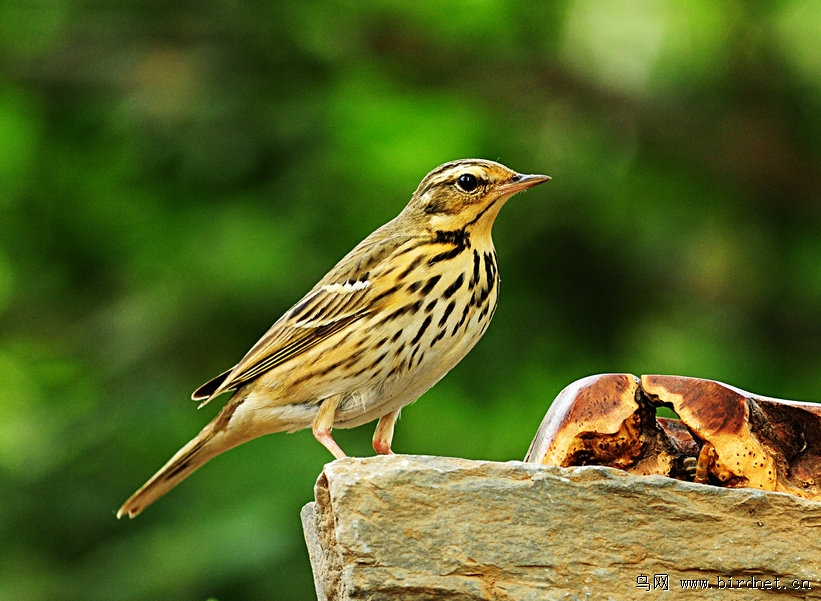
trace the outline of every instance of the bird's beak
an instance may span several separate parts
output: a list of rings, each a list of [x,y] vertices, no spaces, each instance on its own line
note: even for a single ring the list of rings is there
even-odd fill
[[[551,176],[536,174],[517,174],[510,182],[503,185],[502,189],[505,194],[513,194],[551,180]]]

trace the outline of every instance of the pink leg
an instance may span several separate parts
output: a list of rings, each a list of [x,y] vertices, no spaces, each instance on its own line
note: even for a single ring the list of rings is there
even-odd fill
[[[391,447],[395,424],[399,416],[401,409],[397,410],[383,416],[379,420],[373,436],[373,447],[377,454],[385,455],[389,454],[393,454]]]
[[[312,431],[315,439],[328,449],[336,459],[348,457],[332,437],[332,429],[335,419],[335,412],[340,400],[340,396],[334,396],[323,401],[313,422]]]

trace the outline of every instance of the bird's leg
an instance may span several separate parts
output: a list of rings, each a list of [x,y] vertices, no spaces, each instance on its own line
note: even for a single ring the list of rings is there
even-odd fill
[[[373,438],[373,447],[377,454],[385,455],[394,453],[391,449],[391,444],[394,432],[394,427],[401,410],[401,408],[385,415],[380,418],[376,427]]]
[[[336,459],[348,457],[338,445],[332,437],[332,430],[335,419],[335,412],[341,398],[340,394],[329,398],[322,401],[317,414],[313,421],[312,430],[314,437],[333,454]]]

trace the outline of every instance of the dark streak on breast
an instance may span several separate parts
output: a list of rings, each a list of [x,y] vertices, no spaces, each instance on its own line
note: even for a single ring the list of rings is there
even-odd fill
[[[368,369],[373,369],[377,367],[386,357],[388,354],[388,350],[377,357],[367,368]]]
[[[473,264],[473,273],[471,278],[469,282],[469,290],[473,290],[473,289],[479,281],[480,269],[480,256],[478,250],[474,249],[473,254],[474,263]]]
[[[384,318],[380,323],[386,323],[395,319],[407,313],[413,313],[418,312],[424,302],[420,299],[414,303],[402,306],[391,313]]]
[[[428,279],[427,283],[425,285],[421,290],[421,294],[425,295],[429,294],[439,281],[441,279],[441,275],[435,275]]]
[[[458,330],[462,327],[465,322],[470,311],[471,305],[469,302],[465,307],[458,323],[454,327],[451,333],[452,336],[456,334]]]
[[[438,327],[443,327],[446,323],[448,318],[455,308],[455,300],[451,300],[451,301],[447,306],[439,322],[438,323]]]
[[[439,331],[437,335],[432,339],[429,346],[432,348],[433,346],[445,336],[447,332],[447,328],[443,328],[443,329]]]
[[[431,258],[428,262],[429,265],[433,265],[441,261],[453,259],[458,256],[467,248],[471,247],[470,237],[469,233],[464,227],[458,230],[444,231],[440,230],[435,233],[432,243],[437,244],[452,244],[453,248],[438,254]]]
[[[464,274],[460,274],[452,284],[443,292],[443,296],[445,299],[449,298],[455,294],[461,287],[464,281]]]
[[[470,248],[471,246],[469,234],[465,228],[447,231],[439,230],[436,231],[435,242],[442,243],[450,243],[463,248],[465,247]]]
[[[415,336],[410,343],[414,345],[418,343],[425,331],[429,326],[432,320],[432,315],[427,315],[425,319],[421,325]]]
[[[440,253],[431,258],[427,263],[431,266],[439,262],[452,259],[458,256],[463,252],[464,248],[458,247],[454,247],[453,249]]]
[[[424,255],[420,255],[414,259],[402,273],[397,276],[397,279],[400,281],[404,280],[409,274],[417,268],[422,261]]]
[[[484,253],[484,258],[485,268],[487,280],[487,284],[488,288],[492,288],[495,283],[497,269],[495,253]]]

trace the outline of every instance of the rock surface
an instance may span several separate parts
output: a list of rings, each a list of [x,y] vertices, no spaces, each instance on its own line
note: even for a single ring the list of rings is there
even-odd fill
[[[401,455],[339,460],[326,465],[315,486],[316,501],[303,507],[302,519],[320,601],[401,599],[422,600],[637,599],[648,590],[671,598],[708,599],[771,599],[775,592],[780,599],[821,599],[821,504],[781,493],[747,489],[726,489],[652,476],[635,476],[607,467],[550,467],[514,462],[502,463],[448,458]]]

